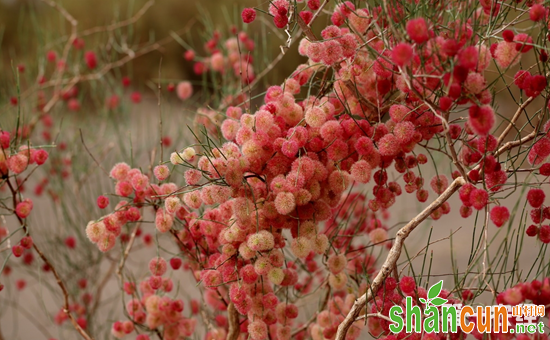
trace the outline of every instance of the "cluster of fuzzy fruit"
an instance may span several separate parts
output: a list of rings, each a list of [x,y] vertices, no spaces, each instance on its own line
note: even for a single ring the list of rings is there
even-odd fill
[[[184,302],[180,299],[172,299],[165,294],[172,292],[173,286],[172,280],[164,276],[168,269],[168,265],[165,259],[161,257],[155,257],[149,261],[149,270],[151,275],[139,283],[139,294],[134,283],[125,282],[124,287],[124,292],[133,298],[126,303],[126,310],[132,321],[118,321],[113,324],[111,330],[112,335],[117,338],[121,338],[134,331],[134,323],[146,325],[150,330],[162,327],[163,331],[163,339],[172,340],[184,339],[191,336],[194,332],[197,320],[193,317],[187,318],[183,316]],[[170,261],[170,264],[173,269],[178,269],[181,262],[175,261]],[[150,338],[145,334],[140,334],[137,339],[142,340],[147,340]],[[197,306],[194,306],[193,314],[196,314]]]
[[[308,333],[315,338],[332,338],[355,296],[346,293],[352,275],[362,276],[376,272],[375,260],[362,251],[366,244],[392,245],[387,240],[387,229],[380,220],[402,192],[415,195],[420,202],[426,202],[430,194],[419,167],[428,161],[427,155],[414,153],[416,145],[425,146],[433,139],[448,141],[448,149],[461,145],[457,158],[468,173],[468,183],[460,189],[461,214],[465,217],[492,204],[491,197],[508,179],[495,154],[500,142],[491,135],[496,119],[484,72],[493,60],[502,69],[517,64],[523,54],[533,49],[529,35],[504,33],[504,40],[489,47],[474,34],[471,22],[451,21],[445,29],[420,18],[407,20],[403,40],[382,39],[377,27],[388,27],[381,8],[357,8],[349,1],[335,7],[331,25],[321,31],[322,40],[303,39],[298,51],[308,58],[282,85],[268,87],[262,106],[245,113],[240,105],[227,107],[221,129],[225,144],[201,151],[191,148],[171,154],[170,161],[174,166],[190,168],[183,174],[187,185],[182,191],[173,183],[151,184],[147,175],[122,163],[116,165],[111,172],[118,196],[133,197],[133,202],[121,201],[113,213],[87,226],[88,237],[104,251],[111,249],[122,224],[141,219],[140,207],[150,203],[155,209],[155,224],[159,232],[173,231],[177,236],[188,266],[202,284],[206,303],[218,311],[225,311],[232,305],[239,314],[246,316],[240,324],[242,333],[248,333],[252,339],[304,337],[297,321],[299,311],[293,300],[275,294],[280,290],[307,293],[324,279],[332,294],[316,322],[308,327]],[[206,62],[197,62],[194,68],[202,73],[206,67],[222,73],[228,64],[238,64],[240,70],[251,61],[236,54],[237,40],[227,40],[224,51],[218,49],[219,35],[205,45],[211,56]],[[317,96],[303,96],[302,88],[328,69],[334,69],[333,85]],[[516,84],[531,96],[539,95],[547,86],[539,76],[523,73],[516,78]],[[271,3],[269,11],[279,28],[285,26],[292,11],[289,0],[277,0]],[[151,293],[143,304],[162,299],[155,293],[166,281],[154,273],[143,284],[143,294]],[[456,170],[449,176],[439,174],[430,180],[429,186],[437,196],[449,188],[449,177],[456,178],[462,175]],[[501,226],[511,217],[507,207],[493,206],[490,215],[495,225]],[[459,107],[468,108],[468,115],[463,124],[449,124],[450,115]],[[545,142],[540,139],[538,143],[532,163],[541,164],[548,155]],[[372,181],[372,195],[348,194],[354,185]],[[377,299],[402,300],[395,290],[397,283],[386,279],[386,296]],[[159,183],[169,179],[170,169],[165,165],[158,165],[153,172]],[[450,212],[451,207],[446,201],[430,215],[435,220]],[[476,15],[482,24],[496,11],[482,7]],[[362,325],[358,321],[347,334],[347,339],[359,338]],[[370,238],[360,246],[353,239],[366,231]],[[211,336],[223,338],[229,328],[220,326]],[[403,8],[398,5],[390,20],[403,18]],[[151,329],[161,327],[162,321],[142,320]],[[403,286],[404,294],[417,294],[422,288]],[[246,10],[242,18],[249,23],[255,18],[255,12]],[[398,180],[389,180],[391,167],[399,174]],[[315,1],[308,1],[307,6],[319,8]],[[381,332],[385,330],[384,321],[378,320]],[[187,52],[187,59],[194,60],[194,52]],[[117,334],[125,331],[117,326]]]

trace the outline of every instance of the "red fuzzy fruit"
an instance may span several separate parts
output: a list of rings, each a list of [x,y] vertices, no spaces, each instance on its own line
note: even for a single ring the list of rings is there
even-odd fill
[[[16,245],[12,247],[12,252],[14,256],[18,258],[19,257],[23,254],[24,248],[20,245]]]
[[[545,89],[547,85],[547,81],[545,76],[541,75],[535,75],[530,77],[526,77],[523,84],[525,88],[527,96],[535,97],[537,96]]]
[[[510,213],[507,207],[501,206],[496,206],[491,209],[490,214],[490,218],[493,223],[498,227],[500,227],[509,220],[510,216]]]
[[[476,105],[472,105],[469,110],[469,121],[470,125],[475,132],[480,135],[487,135],[491,130],[495,122],[495,115],[493,110],[489,105],[484,105],[480,107]]]
[[[444,96],[440,98],[439,103],[440,109],[443,111],[448,111],[451,106],[452,106],[453,102],[454,102],[452,98],[445,96]]]
[[[309,11],[301,11],[299,14],[300,16],[306,24],[307,26],[310,23],[313,17],[313,13]]]
[[[482,189],[473,189],[470,195],[470,200],[472,204],[472,205],[476,210],[480,210],[484,208],[487,204],[488,200],[488,192]]]
[[[458,52],[460,47],[456,40],[452,39],[448,39],[444,41],[442,48],[443,53],[451,57],[454,57]]]
[[[84,55],[84,58],[88,68],[91,70],[96,68],[97,64],[97,60],[95,52],[91,51],[87,51]]]
[[[462,292],[462,298],[465,302],[466,301],[470,300],[474,298],[474,295],[472,291],[467,289]]]
[[[122,84],[125,88],[126,87],[130,86],[131,82],[130,78],[126,76],[122,78]]]
[[[543,176],[550,176],[550,163],[543,163],[539,169],[540,174]]]
[[[419,44],[426,42],[429,38],[428,29],[426,21],[424,18],[418,18],[407,21],[406,28],[407,33],[411,39],[415,42]]]
[[[288,19],[286,15],[276,15],[273,20],[277,28],[284,28],[288,23]]]
[[[537,236],[539,232],[539,228],[535,225],[530,225],[526,230],[526,234],[531,237]]]
[[[66,246],[70,249],[74,249],[76,246],[76,239],[72,236],[70,236],[66,238],[64,242]]]
[[[406,295],[413,295],[416,289],[416,285],[415,281],[413,277],[405,276],[403,277],[402,277],[399,283],[399,286],[402,292]]]
[[[180,268],[182,264],[182,260],[179,258],[171,258],[169,262],[170,262],[170,267],[171,265],[172,269],[176,270]]]
[[[540,227],[539,234],[538,233],[539,238],[542,242],[546,244],[550,243],[550,225],[544,225]]]
[[[533,39],[528,35],[524,33],[519,33],[521,34],[517,34],[514,38],[514,40],[516,43],[515,50],[521,52],[521,53],[525,53],[529,51],[533,48]]]
[[[254,21],[256,17],[256,13],[255,9],[251,8],[246,8],[242,11],[241,15],[243,22],[247,24],[252,22]]]
[[[543,5],[539,4],[535,4],[530,8],[529,12],[529,16],[531,20],[536,22],[542,20],[546,17],[547,13],[546,9]]]
[[[418,163],[421,164],[426,164],[427,162],[427,156],[423,154],[418,154],[417,159]]]
[[[541,49],[539,52],[540,53],[539,56],[539,60],[544,63],[548,61],[549,57],[546,51]]]
[[[467,79],[469,72],[469,68],[461,64],[460,65],[456,65],[453,69],[453,75],[454,79],[460,83],[462,83]],[[459,85],[457,84],[452,84],[455,85]]]
[[[20,240],[20,244],[23,248],[28,249],[32,248],[33,242],[32,238],[29,236],[25,236]]]
[[[469,70],[471,70],[475,68],[477,64],[479,59],[478,52],[478,47],[474,46],[469,46],[464,49],[459,53],[458,58],[459,65],[463,66]]]
[[[97,199],[97,204],[100,209],[102,209],[106,208],[109,204],[109,200],[106,196],[100,195]]]
[[[531,76],[530,72],[525,70],[520,70],[515,74],[514,79],[514,84],[520,88],[521,89],[526,89],[527,87],[527,85],[525,83],[526,79],[530,78]]]
[[[459,197],[463,204],[463,205],[468,207],[472,205],[470,197],[472,192],[475,188],[475,186],[474,185],[470,183],[466,183],[460,188],[459,193]]]
[[[461,216],[464,218],[471,216],[473,209],[471,207],[463,205],[464,206],[461,206],[459,211]]]
[[[411,45],[407,43],[398,43],[392,50],[392,61],[397,65],[402,67],[403,66],[408,65],[412,61],[413,53],[413,49]]]
[[[320,0],[309,0],[307,1],[307,5],[311,10],[315,11],[319,9],[320,7]]]
[[[527,195],[527,199],[532,208],[539,208],[544,202],[545,198],[545,194],[543,190],[541,189],[536,189],[534,188],[529,190]]]
[[[130,98],[132,102],[137,104],[141,102],[142,98],[141,93],[137,91],[131,93]]]
[[[543,209],[541,208],[535,208],[530,211],[530,216],[532,221],[536,224],[540,224],[543,220],[544,216],[543,215]]]
[[[512,42],[514,38],[515,35],[513,31],[509,30],[504,30],[502,33],[502,35],[503,39],[507,42]]]
[[[18,203],[15,210],[16,214],[19,218],[26,218],[30,213],[32,211],[33,205],[32,201],[30,199],[26,199],[25,201]]]

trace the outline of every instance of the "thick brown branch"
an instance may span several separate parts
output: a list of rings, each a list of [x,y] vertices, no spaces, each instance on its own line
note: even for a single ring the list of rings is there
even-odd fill
[[[299,15],[297,17],[297,22],[300,27],[305,34],[308,39],[312,42],[314,42],[318,40],[311,29]]]
[[[372,282],[366,293],[357,299],[342,323],[339,325],[335,340],[344,340],[348,330],[360,315],[361,312],[368,302],[371,301],[383,284],[384,281],[391,272],[394,266],[398,260],[405,240],[412,231],[433,212],[451,197],[460,187],[466,183],[463,177],[457,177],[451,184],[442,194],[419,214],[415,217],[406,225],[398,231],[394,243],[387,256],[385,261],[377,275]]]
[[[228,314],[229,328],[228,333],[227,340],[237,340],[239,336],[240,333],[239,316],[238,312],[235,307],[233,303],[231,302],[228,306]]]

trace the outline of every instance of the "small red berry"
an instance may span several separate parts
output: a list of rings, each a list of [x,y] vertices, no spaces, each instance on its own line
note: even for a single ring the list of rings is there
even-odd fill
[[[482,189],[473,189],[470,195],[470,200],[472,204],[472,205],[476,210],[480,210],[484,208],[487,204],[488,200],[488,192]]]
[[[179,258],[171,258],[170,261],[170,265],[172,268],[172,269],[176,270],[180,268],[182,264],[182,260]]]
[[[273,20],[277,28],[284,28],[288,23],[288,17],[285,15],[276,15]]]
[[[84,58],[87,65],[90,70],[95,69],[97,65],[97,60],[95,52],[91,51],[87,51],[84,55]]]
[[[544,202],[545,198],[545,194],[543,190],[541,189],[530,189],[527,195],[527,199],[532,208],[539,208]]]
[[[406,29],[407,33],[412,40],[418,44],[424,43],[429,39],[428,28],[425,18],[415,18],[417,19],[412,19],[408,21],[406,25]]]
[[[300,16],[306,24],[307,26],[310,23],[313,17],[313,13],[309,11],[301,11],[299,14]]]
[[[307,1],[307,5],[311,10],[315,11],[319,9],[320,7],[320,0],[309,0]]]
[[[252,22],[254,21],[256,17],[256,13],[255,9],[251,8],[246,8],[242,11],[241,15],[243,22],[247,24]]]
[[[540,61],[544,63],[548,61],[549,57],[546,51],[544,50],[540,50],[539,59]]]
[[[537,236],[539,232],[539,228],[535,225],[530,225],[526,230],[526,234],[531,237]]]
[[[544,225],[540,227],[539,234],[538,233],[539,238],[542,242],[546,244],[550,243],[550,225]]]
[[[477,64],[479,59],[478,52],[478,47],[474,46],[469,46],[464,49],[459,53],[458,58],[459,64],[469,70],[471,70],[475,68]]]
[[[411,45],[407,43],[400,43],[393,47],[391,54],[393,62],[397,65],[402,67],[403,66],[408,65],[412,61],[413,53],[413,49]]]
[[[504,30],[502,33],[503,39],[507,42],[512,42],[514,38],[515,35],[513,31],[509,30]]]
[[[130,86],[131,82],[130,78],[126,76],[122,78],[122,83],[124,87],[126,87]]]
[[[20,241],[21,246],[26,249],[28,249],[32,248],[33,242],[32,238],[29,236],[24,236]]]
[[[76,245],[76,239],[72,236],[70,236],[66,238],[65,241],[64,240],[66,246],[70,249],[74,249]]]
[[[130,95],[130,98],[132,102],[137,104],[141,102],[142,98],[142,96],[140,92],[136,91]]]
[[[533,4],[530,9],[529,12],[529,16],[531,20],[535,22],[543,20],[546,16],[547,15],[547,11],[545,7],[543,5],[539,4]]]
[[[413,277],[405,276],[403,277],[402,277],[399,283],[399,286],[402,292],[406,295],[413,295],[416,289],[416,285],[415,281]]]
[[[12,252],[14,256],[18,258],[19,257],[23,254],[24,248],[20,245],[16,245],[12,247]]]
[[[97,204],[100,209],[104,209],[105,208],[109,205],[109,201],[108,197],[101,195],[97,198]]]
[[[510,213],[507,207],[501,206],[496,206],[491,209],[490,214],[490,218],[493,223],[498,227],[500,227],[509,220],[510,216]]]
[[[473,299],[474,295],[473,292],[467,289],[462,292],[462,298],[465,302],[466,301]]]

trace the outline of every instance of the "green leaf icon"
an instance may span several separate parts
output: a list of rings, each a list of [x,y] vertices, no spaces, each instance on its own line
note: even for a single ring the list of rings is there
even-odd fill
[[[423,298],[419,298],[419,301],[424,304],[426,304],[426,300]]]
[[[431,301],[432,305],[436,306],[440,306],[444,304],[449,300],[445,299],[442,298],[437,297],[432,300]]]
[[[440,280],[440,281],[432,286],[429,290],[428,294],[428,298],[431,300],[437,297],[440,293],[442,289],[443,280]]]

